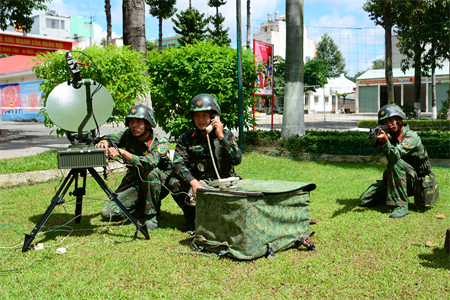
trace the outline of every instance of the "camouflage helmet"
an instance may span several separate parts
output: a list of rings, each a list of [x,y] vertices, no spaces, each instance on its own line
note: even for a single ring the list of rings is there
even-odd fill
[[[378,115],[378,120],[380,124],[381,122],[381,121],[387,118],[396,116],[401,118],[402,119],[406,119],[406,116],[402,109],[398,106],[394,104],[389,104],[384,106],[379,110]]]
[[[199,94],[192,99],[191,103],[191,107],[190,111],[192,115],[194,112],[205,111],[214,111],[217,115],[221,116],[221,111],[216,99],[211,95],[209,94]]]
[[[125,123],[126,127],[128,127],[130,118],[135,118],[142,119],[147,120],[151,127],[155,127],[156,123],[153,111],[148,107],[143,105],[135,105],[129,109],[127,113]]]

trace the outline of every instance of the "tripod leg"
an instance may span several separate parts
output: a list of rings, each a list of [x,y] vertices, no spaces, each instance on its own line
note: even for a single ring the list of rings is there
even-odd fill
[[[26,252],[31,243],[46,222],[57,205],[65,203],[63,198],[68,189],[77,175],[78,174],[76,170],[71,170],[65,179],[62,185],[53,198],[52,197],[51,203],[44,214],[38,222],[35,227],[29,235],[25,233],[25,239],[24,244],[22,248],[22,252]],[[61,195],[59,194],[63,191]]]
[[[111,200],[113,200],[122,211],[127,217],[136,227],[137,230],[140,230],[146,239],[149,240],[149,236],[148,232],[147,227],[143,226],[140,225],[139,221],[135,219],[125,207],[119,200],[117,197],[117,194],[113,193],[101,178],[98,174],[96,170],[93,168],[88,168],[88,170],[100,186],[105,192]]]
[[[76,196],[76,205],[75,214],[76,218],[75,219],[75,223],[80,223],[81,219],[82,207],[83,196],[85,195],[86,189],[86,169],[80,169],[79,172],[80,176],[83,177],[83,186],[80,188],[78,188],[78,177],[75,178],[75,189],[73,193],[69,194],[72,195]]]

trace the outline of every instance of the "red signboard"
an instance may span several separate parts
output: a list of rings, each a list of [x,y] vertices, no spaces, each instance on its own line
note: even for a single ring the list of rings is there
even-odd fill
[[[48,52],[48,50],[41,50],[37,49],[20,47],[12,46],[8,46],[0,45],[0,53],[6,54],[17,55],[21,55],[34,56],[37,54],[45,52]]]
[[[384,80],[368,80],[360,81],[360,84],[375,84],[386,83],[386,80],[382,79]],[[398,78],[393,80],[394,83],[399,82]]]
[[[0,53],[3,53],[17,55],[36,55],[37,53],[44,52],[52,51],[61,49],[66,50],[72,50],[72,42],[63,41],[59,40],[27,37],[20,35],[21,36],[6,34],[0,34]]]
[[[260,41],[254,40],[254,44],[253,51],[256,56],[255,60],[262,63],[263,67],[263,71],[258,76],[258,80],[256,84],[259,86],[256,95],[262,95],[273,96],[273,83],[274,85],[273,69],[274,45],[266,43]]]

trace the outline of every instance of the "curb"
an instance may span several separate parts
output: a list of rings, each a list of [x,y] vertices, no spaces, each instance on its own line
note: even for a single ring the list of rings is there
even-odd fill
[[[62,177],[66,177],[70,171],[70,169],[54,169],[52,170],[48,170],[28,172],[22,173],[8,174],[0,175],[0,190],[5,189],[18,187],[26,185],[32,185],[36,184],[45,183]],[[111,170],[111,171],[115,171],[115,174],[121,174],[126,172],[126,168],[123,164],[117,163],[113,163],[109,165]],[[100,175],[103,171],[103,167],[94,168]],[[87,173],[87,177],[91,177],[91,174]]]

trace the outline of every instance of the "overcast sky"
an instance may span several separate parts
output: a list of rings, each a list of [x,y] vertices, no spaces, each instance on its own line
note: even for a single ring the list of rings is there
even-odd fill
[[[368,68],[373,60],[384,57],[384,34],[381,28],[377,28],[362,8],[365,1],[361,0],[345,0],[341,1],[333,0],[324,1],[314,0],[304,0],[304,23],[307,27],[308,37],[318,43],[325,32],[331,35],[346,59],[347,67],[350,75]],[[98,42],[106,36],[106,17],[103,0],[53,0],[48,6],[60,14],[81,17],[95,17],[94,37]],[[286,14],[285,0],[251,0],[251,33],[256,32],[262,22],[266,22],[268,13],[279,12],[282,16]],[[228,0],[227,4],[221,7],[219,11],[225,16],[225,28],[230,28],[229,34],[232,41],[232,47],[236,48],[236,1]],[[113,38],[122,37],[122,0],[111,0],[112,26]],[[158,20],[150,15],[146,5],[146,39],[158,39]],[[192,0],[192,6],[207,15],[215,14],[215,9],[207,6],[207,0]],[[246,0],[241,0],[243,43],[246,44],[246,24],[247,4]],[[172,21],[168,19],[163,21],[163,38],[175,35]],[[188,8],[190,0],[177,0],[176,6],[179,12]]]

